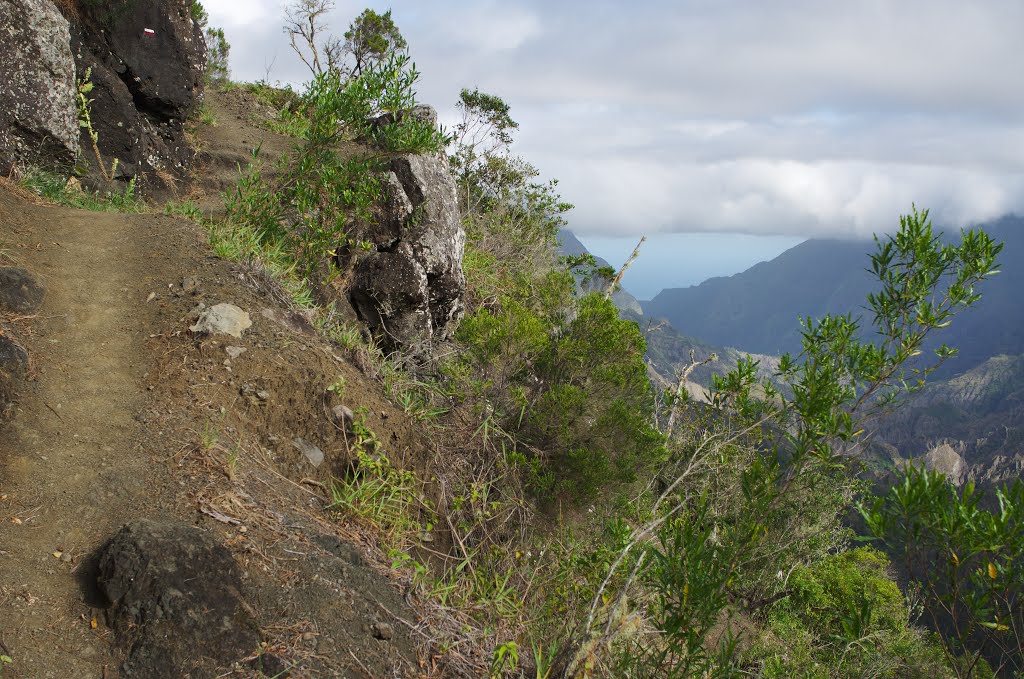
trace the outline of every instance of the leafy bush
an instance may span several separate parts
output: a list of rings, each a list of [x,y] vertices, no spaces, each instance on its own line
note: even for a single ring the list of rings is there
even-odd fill
[[[996,490],[995,507],[987,510],[982,504],[983,497],[970,482],[958,493],[941,474],[914,467],[885,496],[863,504],[860,510],[872,535],[899,556],[906,572],[923,589],[925,610],[933,627],[945,633],[945,649],[960,677],[976,676],[977,669],[987,658],[997,673],[1018,674],[1024,671],[1024,569],[1024,482],[1017,480],[1013,486]]]

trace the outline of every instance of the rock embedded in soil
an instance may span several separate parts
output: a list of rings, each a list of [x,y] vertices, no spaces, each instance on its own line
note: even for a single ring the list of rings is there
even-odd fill
[[[221,303],[200,312],[196,324],[190,327],[191,332],[201,335],[223,334],[238,338],[242,336],[243,332],[252,326],[249,314],[233,304]]]
[[[335,424],[340,427],[347,429],[355,420],[355,414],[351,409],[344,405],[336,405],[332,407],[332,417]]]
[[[16,267],[0,267],[0,310],[16,313],[30,313],[41,307],[46,291],[29,271]]]
[[[257,627],[242,596],[239,569],[228,551],[207,532],[179,522],[141,519],[124,526],[102,551],[99,561],[98,587],[111,603],[106,617],[125,659],[121,677],[154,679],[189,676],[214,676],[217,669],[227,666],[255,651],[260,643]]]
[[[16,395],[16,384],[23,379],[28,369],[29,359],[27,351],[7,335],[0,334],[0,422],[10,415],[11,405]]]
[[[324,452],[318,447],[310,443],[301,437],[296,437],[292,442],[294,447],[299,450],[309,463],[318,468],[323,462],[325,458]]]
[[[384,623],[378,623],[373,624],[371,627],[371,632],[374,637],[379,640],[388,641],[392,639],[393,635],[393,630],[390,624]]]
[[[29,360],[26,350],[8,336],[4,334],[0,334],[0,377],[11,379],[18,379],[23,378],[28,368]]]

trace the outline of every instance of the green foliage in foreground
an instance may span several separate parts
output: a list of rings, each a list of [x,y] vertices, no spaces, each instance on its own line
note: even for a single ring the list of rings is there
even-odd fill
[[[885,495],[859,507],[871,534],[899,557],[908,576],[922,589],[924,609],[932,626],[943,631],[947,655],[952,659],[959,677],[978,676],[987,659],[997,673],[1016,677],[1024,673],[1024,482],[1016,481],[1013,486],[995,491],[995,506],[987,510],[982,504],[983,497],[970,482],[959,492],[940,474],[912,467],[900,482]]]
[[[870,548],[858,548],[832,555],[812,565],[800,565],[788,576],[787,595],[768,614],[764,633],[751,651],[751,658],[763,658],[763,671],[766,677],[825,676],[938,677],[947,672],[941,648],[932,635],[913,629],[910,624],[916,614],[890,575],[888,557]]]

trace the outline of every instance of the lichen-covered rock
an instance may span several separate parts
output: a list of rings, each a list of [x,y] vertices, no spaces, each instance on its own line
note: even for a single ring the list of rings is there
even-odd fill
[[[0,174],[7,176],[12,167],[33,164],[53,168],[68,168],[73,164],[78,147],[79,134],[75,100],[76,90],[75,65],[70,44],[69,23],[49,0],[0,0],[0,85],[4,105],[0,109]]]
[[[99,145],[103,155],[120,160],[119,176],[133,176],[160,169],[181,173],[194,155],[184,137],[184,123],[202,96],[206,49],[202,31],[192,18],[188,0],[134,0],[130,2],[78,3],[80,23],[73,26],[72,40],[78,72],[83,75],[90,68],[93,88],[92,120],[99,137]]]
[[[192,676],[214,676],[218,670],[256,651],[259,641],[257,627],[242,596],[239,569],[228,551],[203,530],[178,522],[141,519],[124,526],[103,550],[99,560],[98,586],[111,603],[107,618],[125,658],[121,676],[151,679]]]
[[[377,251],[359,261],[350,291],[350,298],[358,314],[374,333],[390,348],[410,347],[451,337],[464,310],[465,280],[462,267],[466,235],[459,216],[454,183],[444,155],[401,155],[392,160],[387,183],[388,191],[387,209],[379,224],[366,235]]]

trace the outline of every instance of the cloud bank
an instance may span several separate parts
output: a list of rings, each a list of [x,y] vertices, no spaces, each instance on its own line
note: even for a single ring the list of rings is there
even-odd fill
[[[948,226],[961,226],[1013,211],[1024,212],[1024,89],[1019,86],[1019,66],[1024,63],[1024,4],[1016,0],[866,0],[852,4],[807,0],[690,0],[682,2],[536,2],[525,0],[425,3],[406,0],[389,5],[423,75],[420,97],[450,116],[460,88],[477,86],[506,98],[522,128],[515,148],[548,175],[558,177],[565,198],[576,205],[571,227],[583,235],[690,232],[854,236],[892,228],[914,201]],[[307,77],[281,30],[282,4],[261,0],[205,0],[213,24],[224,26],[231,45],[235,77],[300,82]],[[341,2],[330,23],[340,34],[363,6]]]

